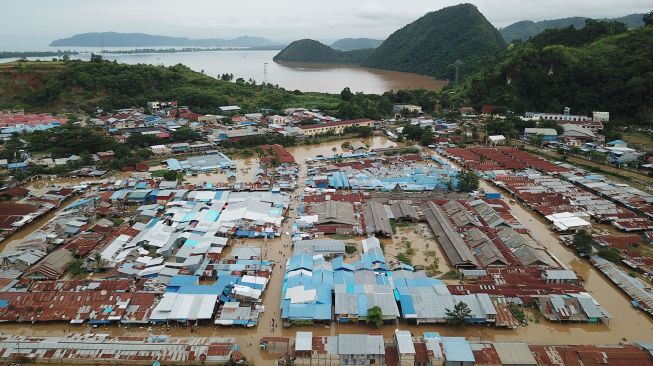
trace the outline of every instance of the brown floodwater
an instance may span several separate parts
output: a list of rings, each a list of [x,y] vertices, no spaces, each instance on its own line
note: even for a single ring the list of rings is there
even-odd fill
[[[404,145],[401,143],[394,142],[383,136],[374,136],[367,138],[352,138],[332,141],[309,145],[302,145],[286,148],[294,157],[298,164],[303,164],[307,158],[312,158],[319,155],[328,156],[335,154],[348,153],[352,150],[342,148],[343,143],[348,142],[361,141],[367,145],[369,149],[390,148]]]
[[[529,316],[532,320],[528,325],[514,329],[503,329],[481,326],[469,326],[458,328],[445,325],[413,325],[400,321],[397,326],[384,326],[380,330],[387,338],[392,337],[395,328],[410,330],[415,336],[427,331],[436,331],[447,336],[464,336],[472,340],[497,341],[524,341],[534,344],[615,344],[624,340],[653,342],[653,319],[631,307],[629,299],[586,261],[580,259],[557,239],[543,220],[517,203],[512,203],[504,198],[517,218],[528,227],[534,238],[550,250],[559,262],[577,271],[585,280],[585,287],[613,317],[608,324],[583,324],[553,323],[542,319],[538,321],[536,316],[529,312]],[[294,337],[297,331],[311,331],[316,335],[335,335],[341,333],[366,333],[379,330],[365,325],[337,324],[284,328],[280,326],[279,308],[285,261],[292,253],[290,237],[284,234],[290,231],[296,215],[292,208],[288,219],[284,223],[281,237],[265,241],[251,239],[237,240],[236,245],[261,245],[264,249],[264,258],[273,261],[277,264],[263,297],[265,312],[260,315],[258,326],[254,328],[232,328],[209,325],[199,326],[192,333],[190,327],[174,326],[107,326],[94,329],[86,325],[52,324],[1,324],[0,332],[23,335],[62,335],[72,332],[86,332],[105,333],[113,335],[136,335],[165,334],[177,336],[226,336],[235,337],[246,357],[256,365],[268,365],[277,355],[258,351],[259,338],[266,336],[277,336]],[[445,273],[449,268],[439,246],[430,233],[426,232],[417,224],[400,228],[392,239],[383,239],[387,259],[406,249],[400,242],[410,241],[416,250],[415,259],[418,264],[428,264],[423,258],[425,250],[434,250],[440,263],[439,270]],[[315,145],[294,147],[289,149],[300,164],[299,193],[303,188],[306,172],[305,158],[333,153],[332,148],[340,152],[342,140]],[[381,136],[362,140],[375,147],[389,147],[394,143]],[[292,193],[291,208],[298,206],[297,193]],[[483,181],[480,187],[496,192],[496,188]],[[271,327],[272,318],[278,326]],[[356,241],[360,251],[360,237]]]
[[[305,86],[301,85],[299,89],[316,91],[329,90],[333,92],[339,92],[338,87],[342,91],[343,80],[354,91],[374,90],[374,93],[391,90],[424,88],[423,89],[438,91],[448,84],[448,80],[439,80],[429,76],[410,73],[362,67],[350,64],[326,63],[288,62],[275,62],[290,76],[300,73],[301,79],[295,82],[300,83],[309,83]],[[313,82],[313,76],[322,84],[322,89],[311,89],[317,87]],[[335,80],[322,80],[322,77],[327,75],[332,76]]]
[[[305,92],[339,93],[347,86],[354,92],[361,92],[371,94],[382,94],[390,90],[423,88],[438,91],[449,82],[445,80],[438,80],[430,76],[401,72],[361,67],[349,64],[278,62],[274,62],[273,58],[279,51],[230,50],[225,51],[181,52],[176,53],[106,54],[102,56],[106,59],[126,64],[146,64],[170,66],[181,64],[215,78],[224,73],[232,73],[235,79],[254,80],[260,85],[266,78],[268,83],[290,90],[299,90]],[[81,53],[73,57],[88,61],[93,50],[85,49],[86,53]],[[5,63],[12,60],[6,58]]]

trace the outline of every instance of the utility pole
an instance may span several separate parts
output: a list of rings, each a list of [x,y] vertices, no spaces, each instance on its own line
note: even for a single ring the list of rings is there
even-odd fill
[[[268,82],[267,77],[267,67],[268,63],[266,63],[268,62],[264,63],[264,76],[263,83],[265,86]]]

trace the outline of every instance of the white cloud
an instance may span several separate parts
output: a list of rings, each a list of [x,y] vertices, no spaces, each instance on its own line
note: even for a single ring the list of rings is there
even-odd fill
[[[425,13],[458,3],[450,0],[332,0],[328,1],[272,0],[78,0],[3,0],[3,20],[0,24],[0,33],[3,39],[0,47],[17,42],[46,45],[48,41],[78,33],[97,31],[138,32],[200,38],[228,38],[244,35],[260,36],[279,41],[289,41],[301,38],[331,40],[343,37],[369,37],[384,38],[400,27],[413,21]],[[519,20],[540,20],[573,16],[610,17],[649,11],[653,8],[653,0],[547,0],[545,4],[538,0],[471,0],[495,27],[503,27]]]

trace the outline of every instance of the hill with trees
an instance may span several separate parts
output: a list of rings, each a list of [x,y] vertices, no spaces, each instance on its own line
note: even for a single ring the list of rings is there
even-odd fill
[[[444,79],[453,78],[455,66],[458,62],[460,71],[463,75],[477,69],[490,56],[497,54],[505,48],[505,43],[500,34],[472,4],[460,4],[429,13],[395,32],[375,50],[362,62],[362,66],[372,67],[430,75]]]
[[[240,79],[233,81],[228,77],[217,79],[192,70],[186,66],[180,64],[168,67],[142,64],[134,65],[121,64],[104,60],[98,55],[92,55],[92,61],[69,60],[63,61],[20,62],[0,64],[0,108],[24,108],[30,111],[80,111],[91,113],[98,107],[107,111],[134,106],[145,106],[147,101],[158,100],[176,100],[198,113],[217,113],[220,106],[237,104],[247,111],[258,111],[262,108],[271,108],[277,110],[296,105],[333,111],[341,101],[337,95],[289,91],[271,84],[259,85]]]
[[[365,49],[376,48],[383,43],[383,40],[372,39],[368,38],[345,38],[336,41],[329,46],[335,50],[346,51],[350,51],[360,49]]]
[[[443,79],[452,79],[457,65],[461,75],[468,75],[477,70],[484,64],[489,62],[505,49],[505,43],[498,32],[472,4],[460,4],[429,13],[395,32],[377,48],[372,50],[339,51],[313,40],[302,40],[294,42],[276,56],[274,61],[325,62],[336,62],[357,63],[362,66],[429,75]]]
[[[181,64],[168,67],[142,64],[130,65],[104,60],[98,55],[93,55],[90,61],[71,60],[64,56],[64,61],[24,61],[0,64],[0,109],[17,108],[32,112],[76,113],[81,112],[92,114],[99,108],[109,111],[136,106],[145,107],[148,100],[176,100],[182,105],[187,105],[195,113],[214,114],[219,113],[219,107],[226,105],[239,105],[244,111],[257,112],[264,108],[272,108],[274,113],[281,113],[284,108],[300,106],[319,109],[343,119],[370,118],[378,119],[392,116],[392,104],[416,104],[422,106],[425,111],[432,112],[437,98],[437,92],[418,89],[391,91],[382,95],[354,93],[345,87],[340,94],[314,93],[305,93],[298,90],[290,91],[271,84],[259,85],[240,79],[233,81],[231,74],[223,74],[222,79],[217,79],[192,70]]]
[[[52,41],[49,45],[55,47],[59,46],[68,47],[152,47],[175,46],[179,47],[183,46],[202,47],[268,47],[278,44],[267,39],[259,37],[243,36],[232,39],[194,39],[182,37],[176,37],[138,33],[102,32],[93,32],[89,33],[76,34],[70,37]]]
[[[505,106],[517,113],[528,111],[561,111],[567,105],[579,114],[588,114],[596,110],[610,111],[612,120],[623,121],[648,121],[653,110],[653,15],[648,15],[647,26],[631,30],[616,26],[610,22],[588,21],[585,28],[578,30],[569,28],[550,30],[522,44],[512,44],[501,62],[491,65],[466,81],[455,93],[459,99],[478,107],[485,104]]]
[[[570,17],[558,19],[546,20],[536,22],[527,20],[516,22],[499,30],[505,41],[510,43],[514,40],[526,40],[539,34],[548,29],[566,28],[570,26],[578,29],[583,27],[588,18],[584,17]],[[617,18],[605,19],[623,23],[629,28],[636,28],[644,25],[642,18],[643,14],[636,13]]]
[[[303,39],[293,42],[284,49],[274,56],[273,60],[279,62],[314,62],[337,63],[348,63],[359,64],[372,50],[366,49],[347,51],[340,51],[332,48],[318,41],[309,39]]]

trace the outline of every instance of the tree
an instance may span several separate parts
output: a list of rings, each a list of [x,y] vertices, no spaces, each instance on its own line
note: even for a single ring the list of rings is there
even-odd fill
[[[175,171],[170,170],[165,172],[164,171],[163,176],[164,180],[169,181],[173,181],[177,180],[177,172]]]
[[[462,302],[462,301],[455,305],[453,310],[449,309],[445,309],[446,311],[447,323],[454,325],[462,325],[466,323],[469,318],[471,318],[471,310],[466,303]]]
[[[98,273],[100,271],[104,268],[104,264],[105,264],[104,260],[99,252],[96,252],[94,256],[94,265],[95,269]]]
[[[351,101],[354,95],[351,91],[349,87],[346,87],[341,91],[340,96],[343,101]]]
[[[370,323],[374,324],[377,328],[381,326],[383,323],[383,315],[382,310],[379,306],[375,306],[373,307],[368,309],[367,312],[367,323]]]
[[[474,172],[465,170],[460,170],[456,176],[456,178],[458,181],[458,186],[461,191],[466,192],[471,192],[475,190],[479,187],[479,181],[478,177]]]
[[[529,137],[529,143],[535,146],[540,147],[541,147],[544,141],[543,135],[539,134],[531,134]]]
[[[644,14],[642,19],[645,25],[645,26],[649,26],[653,25],[653,11],[650,12],[645,14]]]
[[[197,132],[186,126],[183,126],[172,132],[171,137],[176,141],[195,141],[200,139],[200,134]]]
[[[609,261],[614,263],[618,263],[620,262],[622,257],[620,251],[617,249],[613,247],[603,247],[599,249],[598,248],[597,254],[601,257]]]
[[[572,248],[580,255],[591,255],[594,242],[592,238],[591,234],[584,230],[580,230],[574,234],[572,244]]]
[[[69,268],[72,275],[76,276],[82,273],[83,271],[83,260],[81,259],[75,259],[70,263]]]

